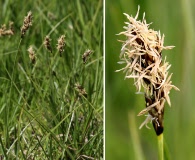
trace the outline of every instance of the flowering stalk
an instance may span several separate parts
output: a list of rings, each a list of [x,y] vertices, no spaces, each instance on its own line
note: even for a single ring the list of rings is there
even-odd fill
[[[29,29],[30,26],[32,26],[32,17],[33,19],[32,13],[30,10],[25,18],[24,17],[23,26],[21,28],[21,35],[22,39],[23,37],[28,29]]]
[[[172,74],[169,74],[168,71],[171,66],[167,61],[166,63],[166,57],[162,61],[162,49],[171,49],[175,46],[164,46],[164,35],[161,36],[160,31],[158,32],[148,28],[150,24],[146,24],[145,15],[144,13],[142,21],[137,20],[139,12],[139,6],[138,11],[135,17],[129,16],[128,14],[124,14],[130,22],[126,22],[124,28],[126,30],[118,34],[121,35],[125,35],[127,39],[124,41],[120,41],[123,43],[120,56],[121,61],[118,63],[125,63],[126,65],[125,67],[117,71],[123,70],[126,74],[125,78],[134,78],[134,85],[136,86],[137,92],[141,92],[142,87],[144,90],[145,100],[146,104],[146,108],[141,111],[138,116],[142,115],[147,114],[146,120],[141,124],[140,128],[145,125],[147,128],[147,123],[152,122],[154,128],[157,135],[160,135],[163,131],[164,106],[166,101],[171,107],[171,102],[169,96],[170,90],[173,89],[180,90],[172,84],[171,78]]]

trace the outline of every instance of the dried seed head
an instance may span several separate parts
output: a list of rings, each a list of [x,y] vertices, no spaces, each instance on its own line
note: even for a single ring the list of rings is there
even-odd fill
[[[13,22],[9,22],[9,29],[7,29],[5,24],[2,25],[0,29],[0,36],[13,35],[14,35]]]
[[[34,51],[32,46],[31,45],[28,49],[29,55],[29,57],[32,63],[34,64],[36,62],[36,58],[35,51]]]
[[[30,10],[25,18],[24,17],[23,26],[21,28],[21,37],[23,37],[28,29],[29,29],[30,26],[32,26],[32,16],[33,18],[32,13]]]
[[[86,89],[79,84],[77,83],[76,82],[75,87],[79,94],[79,96],[82,96],[87,97],[87,92],[84,90]]]
[[[122,70],[126,72],[125,78],[134,78],[134,84],[136,87],[138,92],[140,92],[143,86],[145,93],[146,109],[142,110],[138,115],[149,114],[148,118],[141,126],[148,123],[148,119],[153,120],[152,121],[156,132],[158,134],[162,133],[163,129],[163,125],[164,105],[166,100],[170,106],[171,104],[169,94],[172,88],[180,90],[172,84],[171,78],[172,74],[169,75],[168,71],[171,65],[166,61],[166,57],[162,62],[162,49],[172,49],[174,46],[163,46],[164,40],[164,35],[161,36],[160,31],[159,32],[149,29],[149,24],[147,24],[145,19],[143,15],[143,21],[137,20],[139,12],[139,7],[137,14],[134,18],[128,14],[124,14],[130,22],[125,22],[126,26],[123,28],[126,30],[118,34],[121,35],[125,35],[127,39],[124,41],[122,41],[123,43],[120,56],[121,62],[119,63],[126,63],[126,66],[118,71]]]
[[[46,49],[48,49],[52,54],[52,48],[50,42],[51,44],[51,38],[50,40],[49,36],[46,36],[44,41],[44,45]]]
[[[87,49],[82,56],[83,62],[85,64],[89,58],[89,56],[94,52],[91,50]]]
[[[58,39],[57,48],[58,52],[59,50],[60,55],[60,57],[63,51],[64,51],[65,43],[65,35],[63,35]]]

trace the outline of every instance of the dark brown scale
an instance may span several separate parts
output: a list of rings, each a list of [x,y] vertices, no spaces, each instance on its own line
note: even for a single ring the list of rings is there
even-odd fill
[[[143,71],[146,67],[145,63],[141,62],[141,66],[143,69]]]
[[[145,54],[140,56],[142,57],[141,58],[142,60],[145,59]],[[141,53],[142,53],[142,52],[141,51]]]
[[[150,115],[154,118],[156,118],[152,121],[153,125],[153,126],[157,135],[161,135],[159,134],[163,133],[164,128],[163,123],[164,114],[164,110],[161,111],[161,113],[158,113],[158,111],[156,107],[153,107],[149,112]],[[153,96],[149,97],[151,96],[146,96],[145,94],[146,107],[147,107],[155,103],[155,98]]]
[[[137,34],[135,31],[131,33],[134,35],[138,35]]]
[[[140,38],[136,38],[135,41],[140,45],[144,46],[144,43]],[[137,35],[137,33],[135,31],[130,34],[134,35]]]
[[[146,79],[148,78],[143,77],[144,82],[148,85],[151,83],[150,80]]]
[[[154,117],[157,118],[158,123],[154,120],[152,121],[153,125],[154,128],[157,135],[157,136],[161,134],[162,132],[163,134],[164,127],[163,123],[164,115],[164,110],[162,110],[160,114],[159,114],[157,111],[158,115]],[[159,126],[158,124],[159,122]]]
[[[153,101],[151,97],[145,95],[146,107],[150,106],[151,104],[152,106]],[[147,104],[148,104],[148,105],[147,106]]]
[[[144,42],[139,38],[137,38],[135,39],[138,44],[142,46],[144,46]]]
[[[156,84],[156,88],[158,88],[160,85],[161,84]]]
[[[161,91],[161,97],[164,97],[164,91]]]
[[[146,53],[147,57],[147,60],[151,62],[151,63],[155,63],[155,62],[152,56],[147,54]]]
[[[158,46],[157,45],[155,48],[158,52],[159,50]]]

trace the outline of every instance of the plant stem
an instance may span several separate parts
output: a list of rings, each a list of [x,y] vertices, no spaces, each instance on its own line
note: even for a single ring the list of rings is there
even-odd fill
[[[158,134],[158,150],[159,156],[159,160],[164,160],[164,151],[163,138],[163,134],[162,132],[159,136]]]

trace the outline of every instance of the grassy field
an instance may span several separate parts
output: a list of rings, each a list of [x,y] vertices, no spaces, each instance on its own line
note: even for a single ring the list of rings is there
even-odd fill
[[[103,159],[103,4],[102,0],[50,1],[43,0],[43,1],[36,0],[22,1],[18,0],[14,1],[5,0],[0,2],[0,23],[1,27],[0,42],[0,59],[1,63],[0,72],[0,147],[0,158],[11,159]],[[30,10],[32,13],[32,25],[26,30],[25,35],[21,37],[21,28],[25,17]],[[85,58],[88,60],[84,64],[82,56],[88,48],[94,52]],[[51,40],[49,45],[51,49],[47,49],[44,44],[44,40],[47,35]],[[65,46],[59,43],[59,38],[65,34]],[[14,31],[14,35],[4,35],[5,30]],[[29,54],[29,47],[32,46],[33,51]],[[8,27],[11,20],[13,22],[13,26]],[[57,44],[58,42],[58,50],[61,46],[61,51],[57,50]]]
[[[193,9],[195,6],[195,2],[191,0],[171,1],[128,1],[130,0],[116,1],[106,0],[106,38],[105,42],[106,50],[106,118],[106,159],[118,160],[119,159],[154,160],[158,159],[158,148],[156,135],[151,124],[149,124],[150,130],[144,127],[140,131],[139,128],[140,124],[144,121],[145,117],[144,116],[138,117],[137,114],[145,107],[144,96],[135,94],[135,86],[133,86],[133,80],[124,80],[125,73],[120,72],[115,74],[115,70],[122,68],[122,66],[118,64],[120,51],[122,44],[116,40],[124,40],[125,36],[116,36],[119,32],[123,31],[124,22],[127,20],[123,13],[135,16],[137,11],[138,5],[140,5],[140,12],[139,19],[142,19],[143,12],[145,12],[147,23],[154,22],[149,26],[156,31],[160,30],[162,34],[165,34],[165,46],[170,45],[176,46],[173,50],[165,51],[162,54],[167,57],[167,61],[171,64],[170,72],[173,73],[172,80],[174,85],[176,85],[180,90],[180,92],[172,90],[170,94],[172,104],[171,109],[166,103],[165,110],[164,124],[165,150],[166,152],[165,159],[174,159],[181,160],[186,159],[193,160],[195,155],[193,149],[195,145],[195,140],[194,136],[195,132],[194,125],[195,120],[194,113],[195,96],[194,88],[195,76],[194,72],[195,64],[192,60],[195,60],[195,47],[194,43],[195,39],[195,20],[193,16],[195,12]]]

